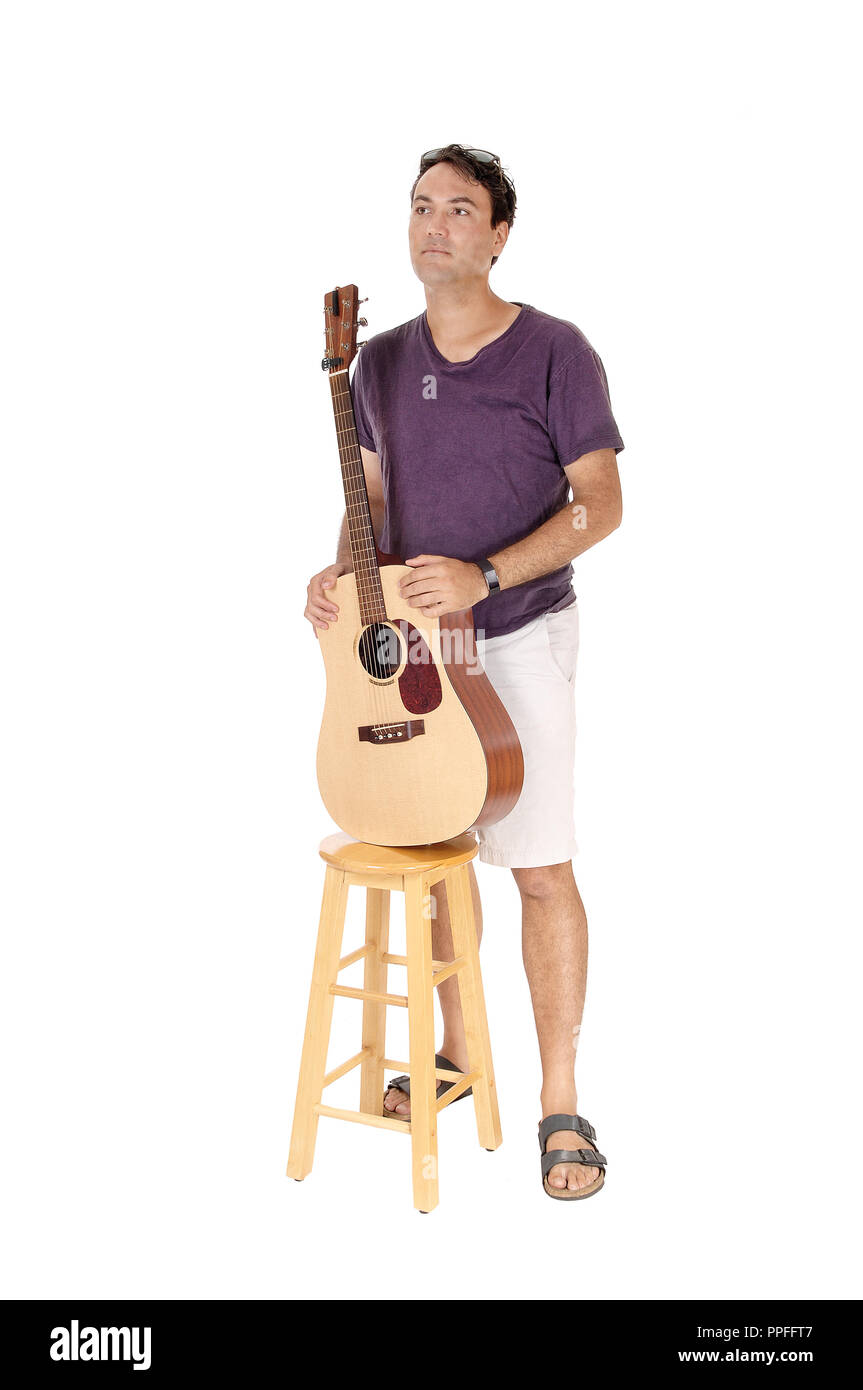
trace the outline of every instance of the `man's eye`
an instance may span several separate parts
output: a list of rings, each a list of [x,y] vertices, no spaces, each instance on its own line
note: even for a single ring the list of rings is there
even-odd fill
[[[452,212],[460,213],[464,215],[468,215],[468,210],[464,208],[455,208]]]

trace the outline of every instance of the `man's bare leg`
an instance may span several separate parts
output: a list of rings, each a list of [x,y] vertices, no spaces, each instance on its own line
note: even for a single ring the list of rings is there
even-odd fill
[[[438,1051],[462,1071],[468,1070],[468,1060],[457,978],[453,975],[437,987],[444,1024],[443,1041]],[[439,881],[431,890],[433,906],[432,927],[432,947],[434,960],[451,961],[454,957],[447,897],[443,881]],[[402,1091],[394,1089],[385,1094],[385,1108],[406,1115],[410,1114],[410,1098]],[[478,941],[482,938],[482,911],[479,890],[473,864],[468,864]]]
[[[571,861],[547,866],[512,870],[522,899],[522,938],[523,958],[534,1011],[542,1065],[541,1118],[554,1113],[577,1114],[577,1097],[574,1075],[575,1058],[585,999],[588,951],[587,917],[574,878]],[[598,1167],[575,1164],[557,1164],[548,1173],[549,1187],[574,1189],[591,1183],[600,1175]],[[546,1150],[590,1147],[570,1130],[550,1134]]]

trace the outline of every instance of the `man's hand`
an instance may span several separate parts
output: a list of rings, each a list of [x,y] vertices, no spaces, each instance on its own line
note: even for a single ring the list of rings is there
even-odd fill
[[[436,617],[470,608],[488,595],[488,584],[482,571],[477,564],[439,555],[421,555],[404,560],[406,564],[414,567],[414,575],[402,577],[399,583],[400,593],[407,602],[427,616]]]
[[[337,578],[346,573],[350,572],[352,568],[350,564],[338,562],[328,566],[312,578],[307,588],[307,604],[303,615],[313,624],[316,638],[319,628],[328,629],[329,621],[337,622],[338,606],[326,595],[325,590],[334,586]]]

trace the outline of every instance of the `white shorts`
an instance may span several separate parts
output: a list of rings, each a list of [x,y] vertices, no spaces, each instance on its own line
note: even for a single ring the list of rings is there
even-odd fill
[[[477,652],[488,677],[513,722],[523,750],[524,782],[518,802],[507,816],[490,827],[476,827],[480,861],[508,868],[535,867],[567,862],[578,853],[574,826],[575,676],[579,637],[579,616],[577,600],[562,610],[546,613],[510,634],[485,639],[477,636]]]

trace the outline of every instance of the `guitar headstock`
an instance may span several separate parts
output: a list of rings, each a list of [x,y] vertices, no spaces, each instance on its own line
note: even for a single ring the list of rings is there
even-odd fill
[[[356,355],[359,345],[356,336],[358,326],[367,326],[367,320],[357,317],[359,304],[366,301],[358,298],[357,285],[347,285],[326,294],[324,303],[326,352],[321,364],[322,368],[332,374],[346,370]]]

